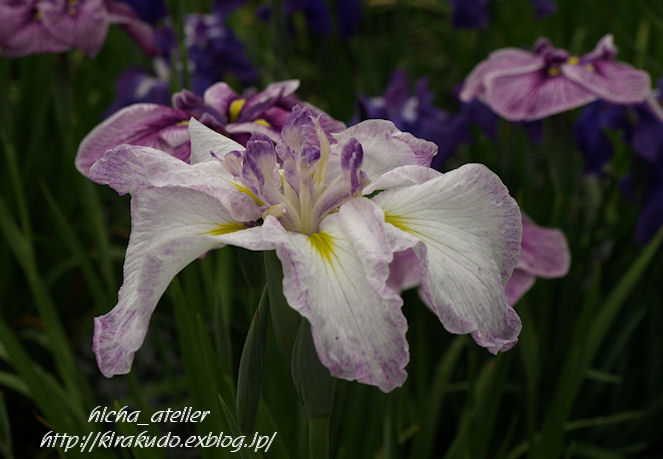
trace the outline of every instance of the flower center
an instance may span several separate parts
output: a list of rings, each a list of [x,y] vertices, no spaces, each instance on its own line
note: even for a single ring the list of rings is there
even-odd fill
[[[354,138],[344,145],[340,153],[333,154],[328,136],[319,123],[307,109],[297,108],[285,124],[282,133],[283,142],[275,147],[270,138],[255,133],[247,144],[246,150],[229,152],[221,161],[224,166],[236,179],[236,188],[252,196],[261,207],[263,219],[270,215],[278,218],[287,230],[310,235],[316,233],[322,220],[331,213],[336,211],[343,203],[357,195],[368,181],[366,175],[360,170],[364,151],[358,141]]]

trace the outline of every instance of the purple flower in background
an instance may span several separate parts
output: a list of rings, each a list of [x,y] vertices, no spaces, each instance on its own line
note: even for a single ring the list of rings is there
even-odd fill
[[[116,82],[115,92],[117,97],[107,112],[107,117],[120,109],[126,106],[138,103],[150,103],[154,104],[165,105],[170,102],[170,89],[169,82],[150,75],[142,70],[134,69],[126,69],[118,78]]]
[[[259,74],[244,53],[243,46],[229,28],[225,26],[225,16],[219,12],[209,15],[187,15],[185,19],[185,41],[191,70],[192,90],[197,94],[201,94],[214,83],[224,79],[225,75],[232,74],[244,85],[255,84],[259,78]]]
[[[119,0],[121,3],[125,3],[131,6],[141,20],[145,22],[153,25],[155,24],[167,16],[167,9],[164,0]]]
[[[278,141],[284,122],[294,104],[299,101],[293,95],[299,84],[297,79],[269,84],[262,92],[248,91],[241,96],[236,93],[225,83],[218,83],[209,88],[202,99],[186,89],[173,95],[172,107],[147,103],[139,103],[121,109],[90,132],[80,144],[76,159],[76,166],[80,172],[87,176],[91,166],[107,150],[123,143],[157,148],[168,153],[177,158],[188,162],[191,152],[188,127],[189,118],[193,117],[218,132],[226,133],[234,139],[244,143],[252,133],[260,133]],[[330,130],[339,130],[343,128],[342,123],[336,122],[326,127]],[[317,113],[321,113],[316,109],[312,108]]]
[[[346,39],[355,35],[358,29],[362,14],[361,7],[361,0],[337,0],[337,16],[340,35]]]
[[[285,15],[291,29],[294,14],[303,14],[306,21],[307,28],[311,31],[323,35],[328,35],[331,31],[331,17],[324,0],[285,0],[284,8]]]
[[[330,120],[297,106],[284,124],[276,147],[268,137],[255,133],[244,148],[192,119],[189,126],[192,147],[191,164],[179,161],[166,153],[143,146],[122,145],[108,151],[91,167],[90,177],[115,189],[120,194],[131,193],[132,228],[124,266],[124,281],[112,312],[96,318],[93,347],[101,373],[108,377],[129,372],[136,351],[141,347],[157,302],[175,275],[204,252],[230,244],[253,250],[275,250],[283,266],[283,293],[290,306],[308,320],[319,360],[337,377],[373,385],[387,393],[404,383],[409,356],[401,290],[418,284],[421,298],[451,333],[471,333],[476,342],[494,354],[513,347],[522,326],[503,290],[520,255],[521,219],[519,208],[497,176],[481,164],[471,164],[443,174],[426,167],[437,149],[434,144],[397,130],[392,122],[371,119],[334,134],[323,128]]]
[[[396,70],[392,75],[390,83],[383,96],[370,98],[361,95],[359,102],[359,116],[354,118],[368,119],[379,118],[391,120],[400,130],[411,133],[417,137],[435,142],[438,146],[438,153],[433,159],[432,167],[440,170],[445,160],[453,154],[461,143],[471,143],[473,139],[470,130],[470,125],[475,124],[490,137],[496,137],[496,117],[485,105],[478,101],[462,104],[459,114],[449,114],[433,105],[433,95],[428,89],[427,80],[422,78],[417,81],[414,95],[410,94],[407,77],[404,71]]]
[[[596,101],[584,108],[574,125],[574,129],[576,144],[585,157],[585,172],[590,173],[603,173],[604,165],[612,158],[613,150],[610,139],[606,135],[606,131],[626,128],[626,107],[601,101]]]
[[[563,233],[558,229],[539,227],[527,215],[522,214],[522,237],[520,258],[511,278],[506,287],[506,294],[511,305],[515,305],[520,298],[532,287],[537,277],[544,278],[556,278],[565,276],[569,270],[571,258],[567,242]]]
[[[110,24],[115,23],[124,28],[148,54],[154,54],[156,49],[151,28],[140,20],[129,5],[117,3],[111,0],[56,0],[52,1],[42,0],[0,0],[0,54],[7,56],[20,56],[50,52],[63,52],[73,47],[81,50],[90,56],[94,56],[102,46]]]
[[[535,120],[578,107],[599,99],[618,104],[629,104],[643,102],[650,96],[650,78],[646,72],[637,70],[626,64],[614,61],[617,53],[611,34],[602,38],[593,51],[580,57],[571,56],[567,51],[553,48],[548,40],[542,38],[535,44],[533,53],[513,48],[504,49],[493,52],[488,59],[478,64],[466,79],[460,95],[462,101],[468,101],[478,97],[499,115],[509,120]]]
[[[452,7],[451,21],[454,26],[460,28],[482,28],[488,25],[490,18],[488,11],[490,0],[450,0]]]
[[[542,19],[548,16],[553,14],[557,11],[557,7],[556,3],[552,0],[530,0],[535,10],[535,15],[537,19]]]

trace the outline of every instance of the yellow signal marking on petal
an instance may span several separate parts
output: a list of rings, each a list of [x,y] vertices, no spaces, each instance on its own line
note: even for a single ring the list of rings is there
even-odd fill
[[[579,58],[575,56],[572,56],[567,59],[567,63],[571,65],[577,65],[580,61],[580,59]]]
[[[233,123],[237,121],[240,113],[242,109],[246,102],[246,100],[242,98],[238,98],[231,102],[228,111],[230,122]]]
[[[334,249],[333,238],[328,234],[323,232],[319,232],[308,235],[308,238],[313,248],[326,260],[331,264],[332,260],[331,259],[332,255],[334,255]]]
[[[591,72],[595,71],[595,66],[590,63],[589,63],[585,65],[585,68],[588,70],[593,71]]]
[[[385,213],[385,222],[391,224],[399,229],[409,233],[413,233],[413,231],[407,224],[407,218],[399,216],[396,216]]]
[[[206,233],[214,236],[222,235],[242,230],[248,227],[242,223],[230,222],[228,223],[220,224],[214,229]]]
[[[271,124],[264,119],[260,118],[253,121],[254,123],[260,125],[270,128],[271,126]]]
[[[185,120],[181,121],[177,123],[176,122],[176,126],[188,126],[189,124],[189,120]]]
[[[560,70],[556,67],[552,67],[548,69],[548,74],[551,78],[552,77],[560,75]]]
[[[246,187],[242,185],[233,182],[232,185],[238,190],[250,196],[259,206],[263,205],[262,201],[250,190]]]

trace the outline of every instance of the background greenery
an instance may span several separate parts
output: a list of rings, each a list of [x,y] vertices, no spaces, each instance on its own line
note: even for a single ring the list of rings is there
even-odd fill
[[[663,413],[663,315],[660,282],[663,264],[656,237],[647,247],[636,245],[633,235],[640,204],[626,201],[615,186],[634,153],[614,135],[616,154],[607,177],[584,177],[582,156],[574,147],[572,125],[578,111],[546,119],[544,145],[532,145],[519,127],[502,121],[496,141],[478,134],[476,143],[459,151],[448,167],[471,161],[484,162],[502,178],[521,205],[540,225],[562,228],[568,239],[573,259],[570,274],[561,280],[540,280],[516,307],[524,323],[520,342],[512,351],[493,357],[466,337],[449,335],[413,292],[405,292],[410,350],[409,378],[403,387],[385,395],[375,388],[339,380],[330,425],[331,457],[467,457],[471,458],[564,457],[662,457],[661,417]],[[149,68],[149,61],[122,32],[112,29],[100,54],[92,60],[76,52],[0,60],[0,306],[0,457],[52,457],[55,450],[38,448],[43,435],[51,429],[72,434],[111,429],[125,434],[137,431],[131,423],[106,426],[87,422],[88,413],[96,406],[128,406],[148,414],[162,408],[192,405],[213,412],[197,432],[236,432],[235,388],[241,350],[265,282],[261,255],[225,247],[186,267],[160,301],[145,345],[137,354],[132,373],[107,380],[98,372],[91,350],[93,317],[109,310],[115,303],[130,226],[128,199],[81,176],[72,165],[79,141],[98,123],[114,97],[114,79],[129,65]],[[292,37],[277,23],[265,23],[255,19],[255,1],[232,14],[229,23],[243,42],[266,83],[285,78],[301,79],[300,96],[344,121],[353,114],[357,94],[381,95],[395,67],[404,68],[412,78],[427,76],[438,106],[455,113],[458,109],[452,90],[489,51],[506,46],[530,46],[539,36],[547,36],[556,45],[580,54],[592,48],[603,34],[613,33],[622,59],[650,72],[654,81],[663,74],[663,6],[655,0],[557,0],[558,13],[542,21],[535,20],[528,0],[493,0],[491,25],[484,30],[458,30],[451,27],[447,1],[365,1],[359,34],[348,41],[308,33],[299,19]],[[290,377],[290,365],[282,360],[268,326],[264,385],[256,429],[262,433],[278,432],[269,457],[306,457],[308,449],[308,423]],[[96,450],[95,457],[219,456],[220,451],[120,450]],[[158,425],[152,431],[191,433],[186,426]],[[204,12],[208,2],[184,2],[186,12]]]

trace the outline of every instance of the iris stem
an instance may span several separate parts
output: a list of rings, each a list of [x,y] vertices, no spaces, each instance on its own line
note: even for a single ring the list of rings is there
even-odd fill
[[[309,419],[309,457],[312,459],[328,459],[329,455],[329,416],[317,417],[310,416]]]

